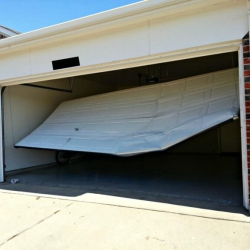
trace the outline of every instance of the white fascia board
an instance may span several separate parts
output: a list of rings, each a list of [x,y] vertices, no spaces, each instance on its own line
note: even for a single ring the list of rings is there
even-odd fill
[[[56,25],[30,32],[22,34],[18,36],[6,39],[0,41],[0,53],[11,52],[15,51],[17,49],[22,49],[26,47],[37,46],[49,42],[59,40],[68,36],[72,36],[75,32],[82,36],[91,33],[96,33],[101,31],[105,31],[105,29],[111,29],[118,26],[122,26],[140,22],[154,18],[157,18],[175,15],[180,15],[184,13],[200,9],[202,12],[202,9],[218,5],[218,8],[225,3],[233,3],[229,0],[153,0],[150,0],[141,2],[92,15],[71,21]],[[241,2],[244,0],[238,0],[235,2]]]
[[[30,74],[23,77],[13,78],[7,79],[0,81],[0,86],[8,86],[21,84],[26,83],[32,83],[49,80],[77,76],[105,72],[109,71],[129,68],[148,65],[152,64],[182,60],[193,58],[218,54],[238,51],[242,40],[236,40],[234,41],[230,41],[226,43],[213,44],[206,46],[196,47],[177,51],[173,51],[169,53],[154,55],[152,55],[140,58],[131,58],[131,59],[101,64],[71,68],[53,71],[48,72],[43,74],[38,74],[34,75]]]

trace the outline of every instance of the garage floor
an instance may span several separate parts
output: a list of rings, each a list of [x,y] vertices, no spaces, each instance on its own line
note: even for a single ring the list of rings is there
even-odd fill
[[[159,152],[125,158],[99,155],[91,155],[87,158],[82,158],[63,166],[57,165],[16,174],[7,175],[6,183],[0,185],[0,189],[42,193],[47,194],[68,196],[69,197],[81,195],[85,193],[95,193],[123,197],[183,205],[220,210],[233,211],[242,207],[242,189],[241,166],[241,160],[239,155],[196,154],[171,154],[164,152]],[[10,184],[10,180],[14,178],[21,180],[18,184]]]

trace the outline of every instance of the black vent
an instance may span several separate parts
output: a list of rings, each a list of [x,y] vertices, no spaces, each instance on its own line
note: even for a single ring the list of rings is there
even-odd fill
[[[70,58],[58,60],[52,61],[53,69],[53,70],[57,70],[60,69],[73,67],[77,66],[81,66],[80,65],[79,57],[72,57],[74,58]]]

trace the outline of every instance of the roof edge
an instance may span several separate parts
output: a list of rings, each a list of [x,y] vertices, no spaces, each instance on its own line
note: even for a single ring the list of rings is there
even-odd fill
[[[78,30],[86,28],[90,28],[98,25],[103,27],[108,25],[111,22],[117,21],[119,20],[132,18],[140,15],[141,14],[146,14],[151,13],[155,11],[163,11],[163,9],[171,12],[172,13],[180,13],[180,7],[186,8],[190,12],[192,8],[196,8],[200,9],[204,7],[212,6],[218,4],[222,4],[227,2],[231,2],[231,0],[209,0],[211,1],[203,0],[144,0],[146,1],[139,2],[114,9],[102,12],[81,18],[59,24],[47,27],[37,30],[21,34],[18,36],[11,37],[0,41],[0,51],[4,51],[12,49],[16,47],[20,48],[27,43],[31,46],[31,42],[33,44],[40,40],[50,39],[59,35],[70,33],[74,30]]]
[[[17,31],[4,26],[0,25],[0,33],[7,37],[10,37],[16,35],[20,35],[21,33]]]

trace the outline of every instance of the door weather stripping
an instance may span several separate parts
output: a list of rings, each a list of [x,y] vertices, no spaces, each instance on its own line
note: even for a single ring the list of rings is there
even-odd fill
[[[64,102],[58,107],[42,125],[15,145],[19,147],[75,151],[94,152],[125,156],[148,152],[164,150],[204,131],[232,119],[236,118],[239,112],[238,93],[238,69],[230,69],[169,82],[130,89]]]

